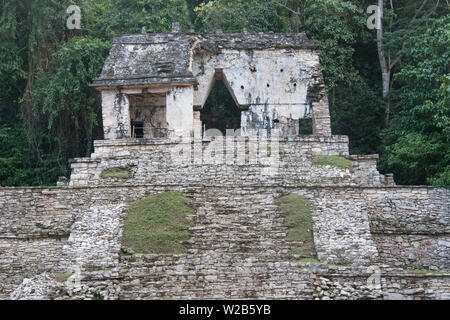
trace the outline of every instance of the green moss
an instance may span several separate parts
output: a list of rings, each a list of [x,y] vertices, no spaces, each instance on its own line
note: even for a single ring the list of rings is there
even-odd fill
[[[346,157],[336,156],[314,156],[312,160],[313,165],[319,166],[326,165],[334,166],[339,168],[348,169],[351,167],[351,161],[345,158]]]
[[[413,270],[406,270],[404,271],[410,273],[423,274],[450,274],[450,272],[437,271],[429,270],[415,270],[411,269]]]
[[[300,195],[291,194],[275,199],[275,204],[278,205],[278,211],[283,218],[284,216],[284,224],[288,229],[286,239],[292,241],[298,241],[303,243],[300,246],[295,248],[292,253],[300,255],[304,257],[315,257],[315,252],[313,236],[313,222],[311,214],[310,204],[308,199]]]
[[[110,177],[122,179],[126,179],[130,178],[130,168],[128,167],[116,167],[112,168],[109,168],[104,170],[101,175],[101,178],[108,178]]]
[[[320,261],[314,258],[303,258],[305,259],[301,259],[296,262],[303,263],[312,263],[316,264],[321,263]]]
[[[187,229],[195,225],[186,216],[192,214],[196,211],[191,207],[192,200],[178,192],[165,192],[152,195],[136,201],[131,204],[124,222],[124,228],[122,242],[123,247],[131,248],[135,253],[172,254],[185,253],[186,249],[181,242],[189,240],[190,234]]]
[[[75,272],[68,272],[64,273],[57,273],[53,274],[53,276],[57,282],[59,282],[63,283],[67,281],[74,273]]]

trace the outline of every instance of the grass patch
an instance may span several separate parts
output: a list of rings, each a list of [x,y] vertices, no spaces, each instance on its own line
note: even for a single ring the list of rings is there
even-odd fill
[[[101,174],[101,178],[108,178],[112,177],[113,178],[126,179],[130,178],[130,168],[128,167],[113,167],[115,168],[110,168],[103,170]]]
[[[320,261],[314,258],[303,258],[305,259],[301,259],[296,262],[303,263],[312,263],[316,264],[321,263]]]
[[[63,273],[57,273],[53,274],[54,279],[58,282],[63,283],[67,281],[71,276],[75,274],[74,272],[67,272]]]
[[[318,166],[328,165],[344,169],[349,169],[351,166],[351,161],[345,158],[346,157],[336,156],[313,156],[312,160],[312,164]]]
[[[194,226],[194,222],[187,220],[187,215],[192,214],[196,211],[191,207],[192,201],[191,199],[178,192],[164,192],[143,198],[132,203],[125,218],[122,241],[122,246],[130,248],[137,253],[166,254],[177,254],[186,252],[186,247],[179,242],[189,240],[190,234],[188,228]]]
[[[417,270],[411,269],[413,270],[406,270],[404,271],[410,273],[423,274],[450,274],[450,272],[437,271],[431,270]]]
[[[313,236],[313,222],[311,214],[311,210],[309,200],[303,196],[294,194],[289,194],[275,200],[275,204],[278,205],[278,211],[284,219],[284,224],[288,229],[286,239],[293,241],[299,241],[303,243],[302,245],[293,249],[292,253],[300,255],[304,257],[315,257],[315,252]]]

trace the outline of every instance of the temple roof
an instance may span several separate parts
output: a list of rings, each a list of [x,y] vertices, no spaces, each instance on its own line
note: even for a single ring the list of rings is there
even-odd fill
[[[317,49],[315,45],[311,44],[304,33],[292,33],[288,34],[272,33],[259,33],[255,34],[245,33],[223,34],[224,33],[208,34],[186,33],[154,33],[148,34],[125,35],[114,39],[111,50],[100,75],[93,83],[92,87],[128,86],[175,83],[180,84],[195,84],[196,80],[191,71],[192,55],[202,51],[218,54],[224,49],[247,50],[262,50],[272,48]]]

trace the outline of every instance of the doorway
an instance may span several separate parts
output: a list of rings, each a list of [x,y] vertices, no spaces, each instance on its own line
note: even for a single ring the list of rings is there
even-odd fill
[[[131,137],[137,139],[155,139],[167,137],[166,105],[166,93],[146,93],[148,94],[129,95],[130,111]]]
[[[241,128],[241,109],[236,103],[233,97],[221,77],[216,77],[214,85],[200,113],[200,120],[202,121],[203,133],[207,130],[212,129],[217,129],[224,135],[226,135],[226,130],[231,129],[236,130]]]

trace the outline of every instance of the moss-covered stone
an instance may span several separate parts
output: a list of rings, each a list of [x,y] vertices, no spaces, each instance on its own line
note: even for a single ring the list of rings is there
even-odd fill
[[[296,262],[302,263],[317,264],[321,263],[320,261],[314,258],[304,258],[299,260]]]
[[[130,178],[130,168],[126,167],[116,167],[112,168],[109,168],[104,170],[101,175],[101,178],[113,178],[126,179]]]
[[[58,282],[64,283],[65,282],[73,275],[74,275],[74,272],[67,272],[63,273],[57,273],[53,274],[53,278]]]
[[[122,247],[131,248],[135,253],[168,254],[174,254],[185,253],[186,249],[182,242],[187,240],[191,237],[188,228],[194,226],[193,222],[189,220],[187,216],[194,213],[191,199],[178,192],[165,192],[149,196],[131,203],[126,217],[125,217],[122,241]]]
[[[316,256],[313,237],[313,222],[311,212],[310,203],[308,199],[303,196],[295,194],[289,194],[275,200],[275,204],[278,205],[278,211],[284,218],[284,225],[288,228],[286,238],[289,241],[297,241],[302,243],[301,245],[293,249],[292,253],[306,258]]]
[[[312,164],[316,166],[319,166],[328,165],[344,169],[348,169],[351,168],[351,161],[345,158],[346,157],[336,156],[314,156],[312,159]]]

